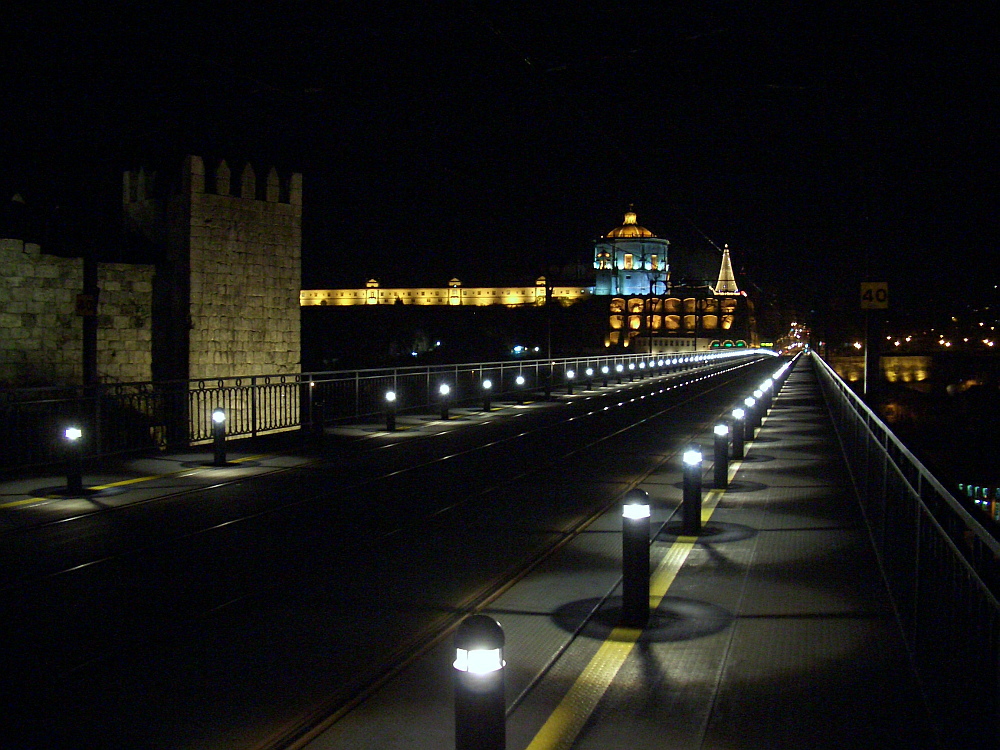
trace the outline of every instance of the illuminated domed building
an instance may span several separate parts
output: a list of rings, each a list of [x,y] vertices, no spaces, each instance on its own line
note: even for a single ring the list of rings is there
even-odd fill
[[[728,246],[724,247],[717,281],[687,277],[676,281],[671,278],[668,240],[659,238],[651,231],[639,225],[634,211],[630,209],[625,215],[623,224],[596,241],[594,246],[595,296],[608,296],[608,329],[604,343],[607,348],[634,348],[639,351],[654,353],[758,346],[752,302],[739,290],[732,267]]]
[[[630,209],[625,215],[623,225],[612,230],[595,243],[595,260],[594,264],[596,275],[594,294],[599,295],[626,295],[647,294],[666,291],[669,275],[668,250],[670,241],[656,237],[650,230],[638,225],[635,212]]]
[[[550,302],[578,310],[578,304],[587,300],[599,317],[594,323],[603,328],[603,341],[595,340],[592,345],[609,349],[626,349],[654,353],[758,346],[753,306],[746,294],[739,290],[731,263],[728,247],[724,248],[717,276],[714,271],[716,259],[706,260],[703,251],[675,251],[672,265],[669,241],[640,225],[632,207],[625,213],[623,223],[594,241],[593,285],[583,278],[574,279],[575,283],[558,283],[544,277],[498,286],[466,286],[457,277],[440,286],[410,287],[382,286],[378,279],[369,279],[363,288],[301,290],[301,306],[377,306],[394,305],[466,308],[503,306],[510,308],[541,307]]]

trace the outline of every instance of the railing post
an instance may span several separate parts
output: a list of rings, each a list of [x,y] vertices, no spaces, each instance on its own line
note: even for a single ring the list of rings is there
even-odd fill
[[[257,383],[256,376],[251,376],[251,385],[250,389],[251,399],[251,433],[253,437],[256,437],[258,430],[258,411],[257,407],[258,397]]]

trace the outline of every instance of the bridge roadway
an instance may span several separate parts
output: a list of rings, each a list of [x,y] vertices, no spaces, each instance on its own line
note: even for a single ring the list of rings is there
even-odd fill
[[[673,518],[680,496],[679,451],[693,436],[708,447],[711,423],[777,366],[771,358],[751,364],[726,363],[527,404],[454,410],[448,422],[431,415],[401,416],[395,434],[374,423],[330,430],[322,441],[290,448],[287,435],[232,450],[227,468],[207,468],[205,452],[157,456],[93,468],[85,477],[89,498],[62,498],[57,475],[26,477],[0,484],[5,683],[0,748],[444,748],[452,746],[451,631],[466,613],[479,610],[498,618],[507,632],[508,748],[591,747],[930,747],[935,737],[910,673],[814,379],[803,362],[794,371],[743,462],[734,464],[731,489],[706,493],[707,535],[697,540],[677,538]],[[641,635],[614,628],[621,545],[618,500],[633,485],[648,490],[653,501],[654,617]]]

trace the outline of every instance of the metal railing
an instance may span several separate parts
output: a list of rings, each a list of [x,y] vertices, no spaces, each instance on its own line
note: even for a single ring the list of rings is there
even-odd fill
[[[601,382],[605,366],[611,380],[645,377],[651,370],[664,371],[693,366],[713,359],[774,354],[766,350],[736,349],[715,352],[662,355],[639,354],[493,362],[175,381],[104,384],[88,389],[78,387],[13,389],[0,389],[0,471],[56,463],[63,459],[62,433],[72,423],[84,430],[84,453],[92,458],[209,441],[212,436],[211,412],[219,407],[225,410],[227,436],[250,437],[273,432],[313,428],[379,414],[385,407],[385,392],[393,389],[399,413],[429,409],[438,405],[438,387],[447,381],[452,405],[477,403],[482,397],[482,381],[490,379],[494,398],[508,397],[519,387],[527,392],[566,387],[568,373],[573,370],[575,383]],[[514,382],[519,374],[526,379],[522,386]]]
[[[943,486],[832,369],[815,353],[811,358],[824,393],[914,665],[924,687],[927,703],[942,729],[942,738],[947,747],[994,747],[1000,744],[1000,590],[1000,544],[975,516]]]

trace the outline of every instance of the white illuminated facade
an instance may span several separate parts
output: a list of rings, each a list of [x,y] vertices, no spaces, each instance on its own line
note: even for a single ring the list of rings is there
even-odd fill
[[[623,224],[609,232],[595,243],[594,264],[596,279],[594,291],[595,295],[639,295],[661,293],[665,292],[669,281],[668,240],[656,237],[650,230],[638,225],[636,213],[630,209],[625,215]]]

